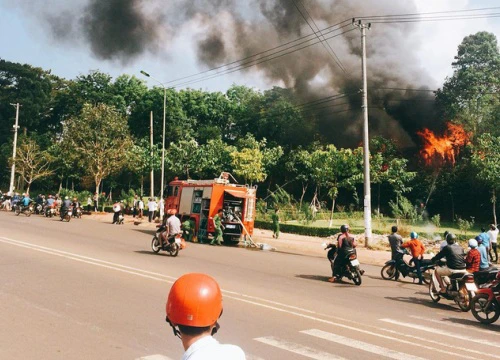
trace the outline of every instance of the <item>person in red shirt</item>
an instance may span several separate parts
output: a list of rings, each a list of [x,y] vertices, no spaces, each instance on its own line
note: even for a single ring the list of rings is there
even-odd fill
[[[418,238],[418,234],[415,232],[411,232],[410,236],[411,240],[406,242],[401,245],[402,248],[409,248],[412,256],[414,265],[417,270],[417,275],[419,279],[419,283],[420,285],[424,284],[421,269],[421,261],[425,252],[425,247]]]
[[[479,271],[480,269],[480,265],[481,257],[480,253],[477,248],[478,244],[477,240],[473,239],[470,239],[468,243],[468,244],[471,249],[468,253],[466,259],[465,258],[466,265],[466,269],[469,273],[473,273]]]

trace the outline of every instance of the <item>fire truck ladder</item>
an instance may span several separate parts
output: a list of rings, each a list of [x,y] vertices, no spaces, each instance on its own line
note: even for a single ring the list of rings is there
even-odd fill
[[[244,245],[247,246],[247,241],[249,244],[249,246],[257,247],[258,246],[254,243],[252,238],[250,234],[239,217],[235,214],[234,215],[234,216],[237,220],[244,230],[249,239],[248,241],[245,235]]]

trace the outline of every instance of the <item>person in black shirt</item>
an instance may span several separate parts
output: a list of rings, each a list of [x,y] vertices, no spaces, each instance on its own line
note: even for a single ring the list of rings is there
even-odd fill
[[[442,278],[444,276],[449,276],[455,273],[466,273],[465,253],[463,248],[458,244],[456,242],[456,237],[453,233],[449,233],[446,237],[447,245],[435,256],[430,260],[434,263],[443,258],[446,258],[446,265],[438,267],[435,270],[440,287],[440,292],[445,292],[446,290]]]
[[[401,235],[397,234],[398,228],[397,226],[392,226],[391,230],[392,234],[388,236],[389,244],[390,242],[391,250],[392,260],[399,261],[402,257],[402,253],[401,246],[403,242]]]

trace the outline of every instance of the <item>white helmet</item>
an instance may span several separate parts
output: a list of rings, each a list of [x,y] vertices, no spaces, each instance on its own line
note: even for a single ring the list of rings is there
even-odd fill
[[[478,244],[477,240],[474,239],[470,239],[468,242],[468,246],[471,248],[477,248]]]

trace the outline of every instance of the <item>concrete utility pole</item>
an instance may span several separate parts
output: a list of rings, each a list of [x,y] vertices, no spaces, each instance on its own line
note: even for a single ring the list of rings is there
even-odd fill
[[[362,91],[363,97],[362,105],[364,122],[363,123],[363,142],[364,176],[364,211],[365,233],[365,243],[367,247],[372,247],[372,241],[371,200],[370,160],[369,145],[368,109],[367,92],[367,80],[366,57],[366,30],[371,28],[371,23],[365,24],[359,19],[356,23],[353,18],[353,25],[359,28],[361,32],[362,50],[362,67],[363,87]]]
[[[153,111],[151,111],[150,116],[150,140],[151,150],[150,152],[151,160],[152,162],[153,156]],[[150,192],[150,197],[153,198],[154,196],[154,171],[152,166],[150,176],[151,189]]]
[[[15,161],[17,149],[17,134],[19,126],[18,127],[19,115],[19,109],[21,105],[19,103],[15,104],[11,104],[11,105],[16,106],[16,115],[14,129],[13,153],[12,160],[11,176],[10,180],[9,193],[11,193],[14,191],[15,169]]]

